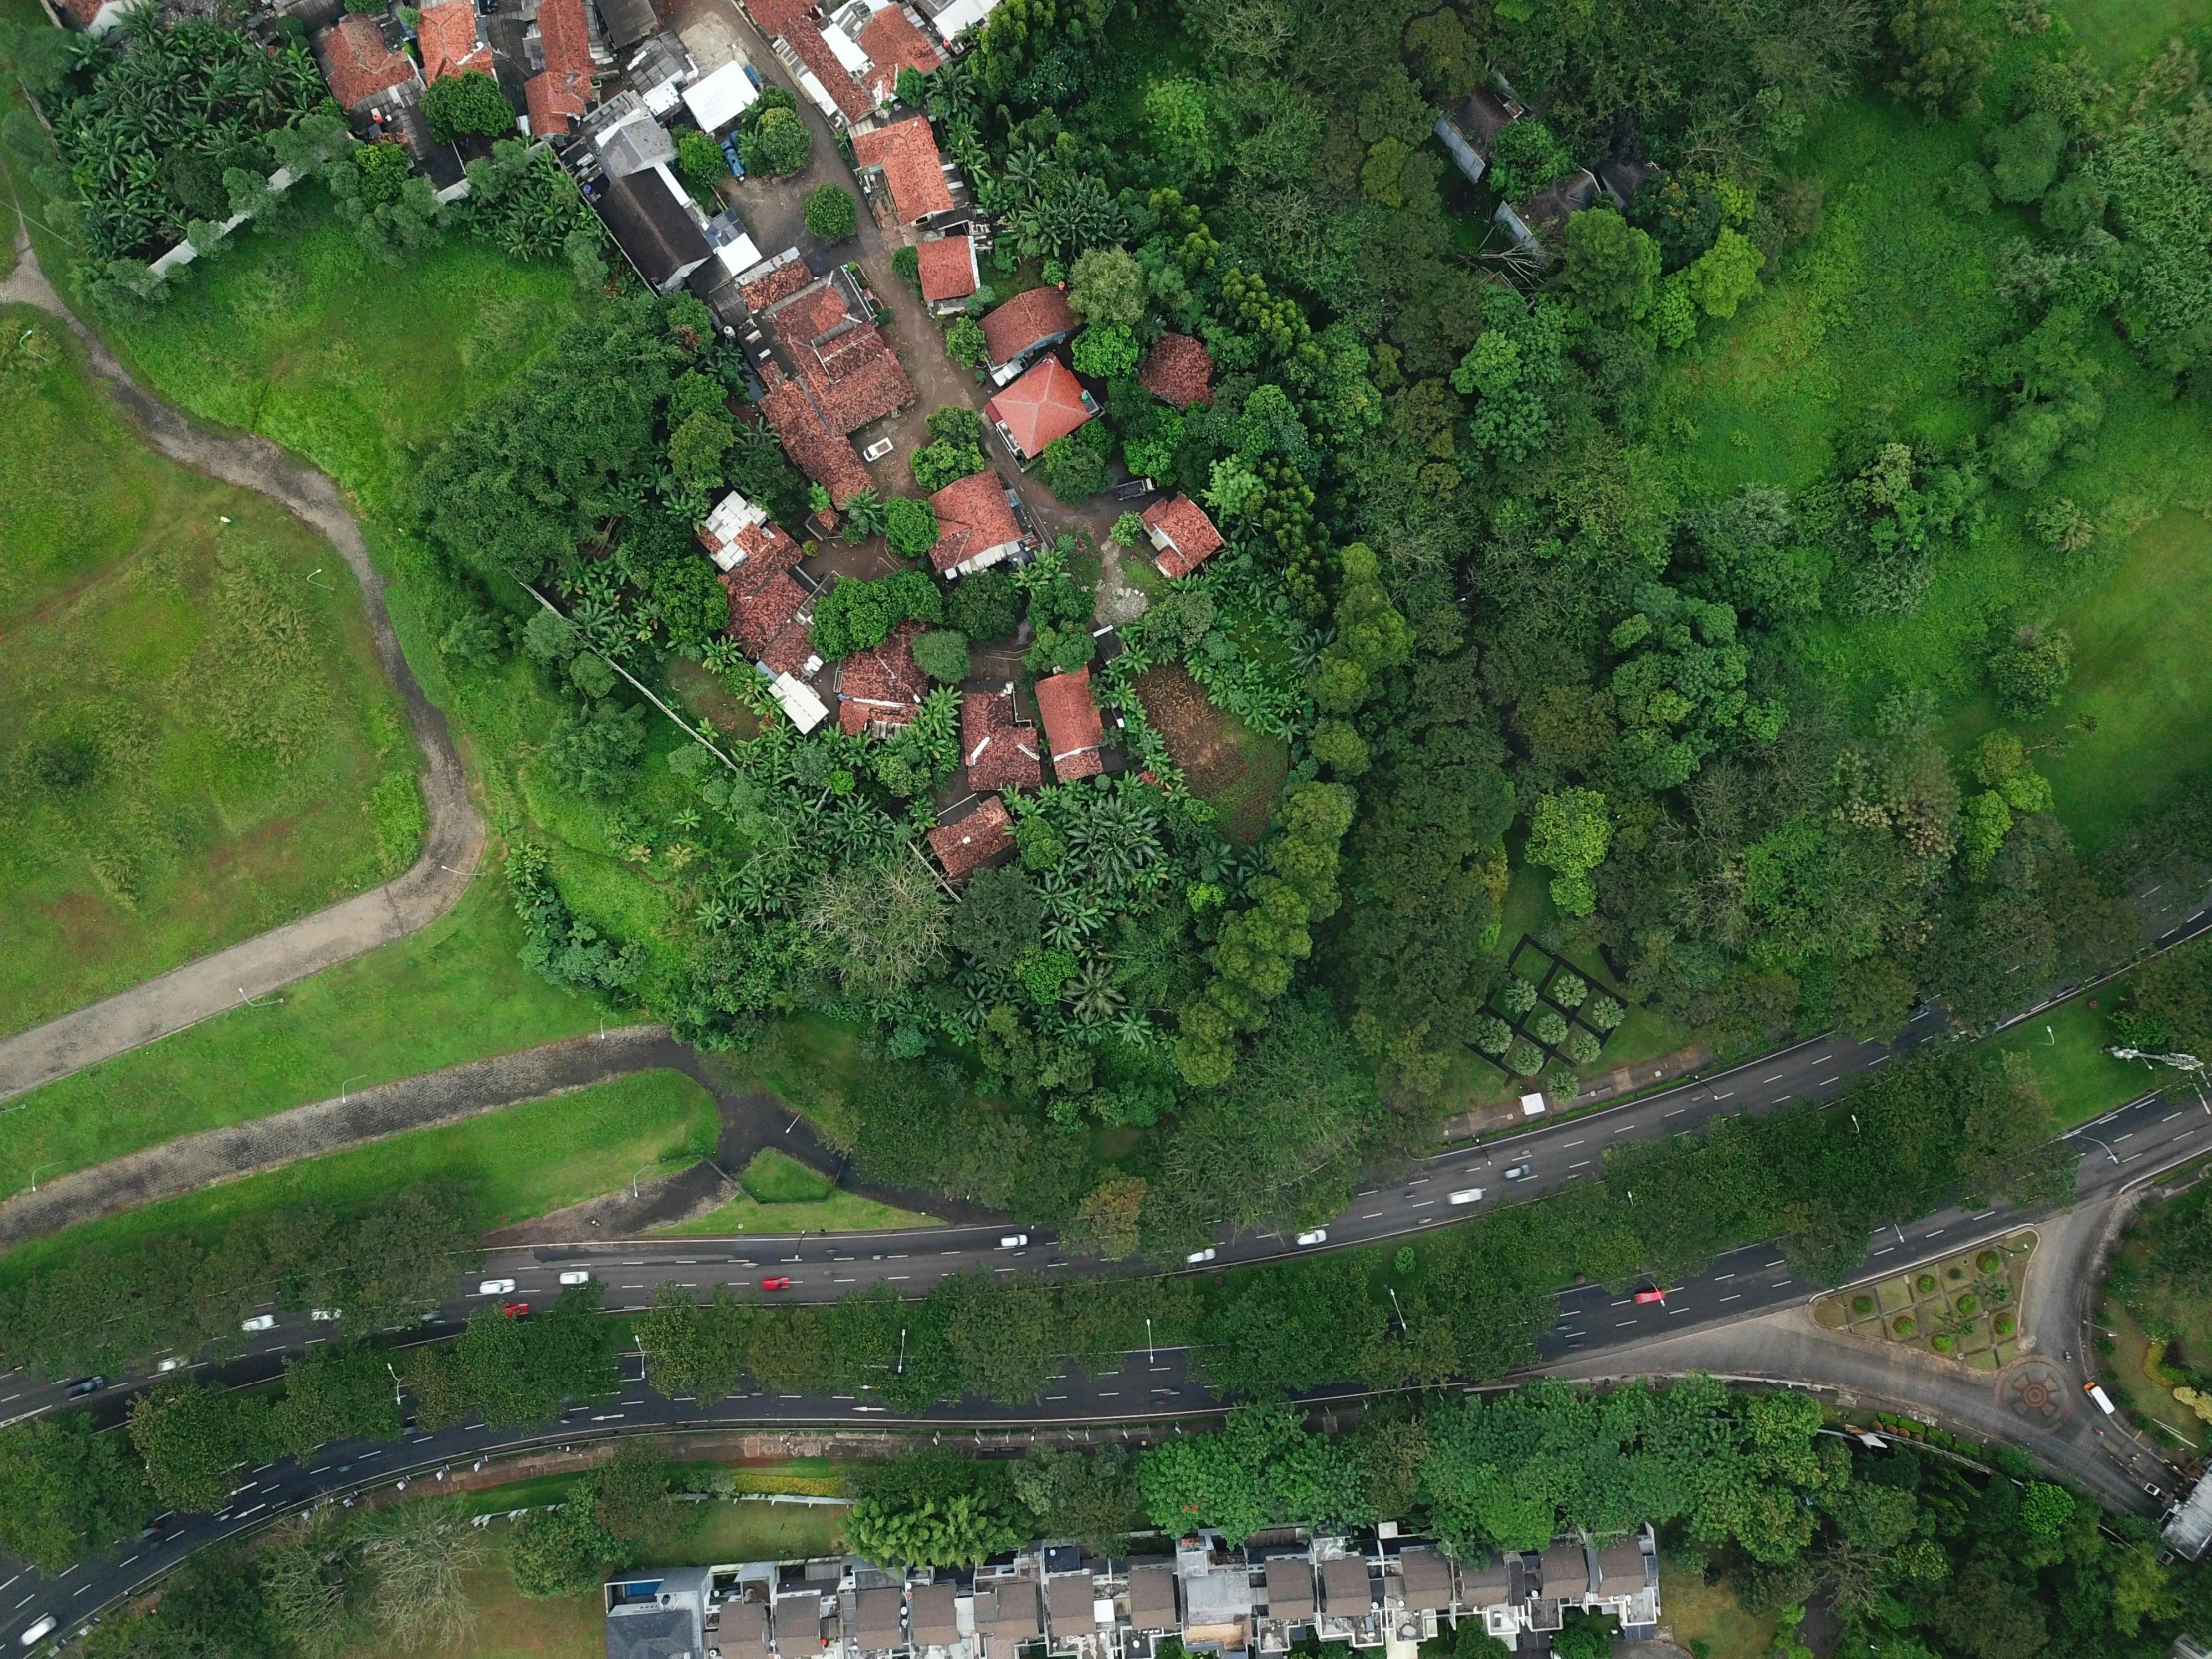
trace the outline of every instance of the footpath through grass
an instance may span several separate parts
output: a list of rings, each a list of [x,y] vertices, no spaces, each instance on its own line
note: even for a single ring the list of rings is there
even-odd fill
[[[719,1134],[719,1114],[709,1091],[682,1073],[656,1069],[506,1108],[445,1127],[415,1131],[223,1184],[67,1230],[0,1257],[0,1277],[13,1278],[61,1254],[175,1232],[210,1238],[244,1216],[313,1204],[342,1210],[366,1205],[381,1195],[416,1183],[441,1184],[483,1229],[507,1225],[613,1192],[646,1166],[667,1174],[669,1166],[712,1154]]]
[[[356,583],[332,547],[270,502],[171,464],[143,446],[84,368],[82,349],[50,317],[9,306],[0,320],[0,1029],[4,1036],[399,874],[417,854],[424,822],[412,734],[374,656]]]
[[[0,1117],[0,1197],[53,1176],[192,1133],[336,1096],[346,1087],[361,1088],[594,1031],[603,1020],[625,1017],[580,992],[553,986],[521,964],[522,928],[495,865],[488,864],[456,909],[421,932],[151,1045],[137,1049],[10,1101]]]

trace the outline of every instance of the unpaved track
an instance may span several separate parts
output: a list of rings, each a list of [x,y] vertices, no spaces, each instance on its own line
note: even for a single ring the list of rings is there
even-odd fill
[[[166,457],[227,483],[264,494],[330,540],[358,580],[378,661],[402,696],[427,767],[422,777],[429,826],[421,857],[406,873],[382,885],[0,1041],[0,1101],[40,1086],[418,931],[451,909],[463,894],[483,853],[485,833],[443,714],[428,701],[403,658],[361,530],[331,479],[262,437],[221,435],[203,428],[135,383],[100,338],[74,317],[41,271],[26,231],[18,224],[15,269],[0,284],[0,301],[31,305],[61,319],[83,345],[93,370],[151,447]]]

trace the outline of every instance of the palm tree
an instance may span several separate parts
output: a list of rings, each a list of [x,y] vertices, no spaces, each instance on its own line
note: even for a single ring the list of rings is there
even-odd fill
[[[1114,976],[1114,971],[1108,962],[1094,956],[1082,964],[1065,990],[1065,997],[1077,1019],[1086,1025],[1098,1025],[1110,1020],[1124,1008],[1126,999]]]

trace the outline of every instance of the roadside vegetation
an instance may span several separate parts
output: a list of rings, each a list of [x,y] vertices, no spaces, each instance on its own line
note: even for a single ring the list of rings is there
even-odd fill
[[[756,1154],[737,1177],[737,1193],[726,1202],[687,1220],[655,1231],[676,1235],[717,1236],[726,1234],[866,1231],[931,1225],[932,1218],[841,1191],[830,1178],[770,1147]]]
[[[0,850],[0,904],[10,919],[0,966],[0,1034],[11,1033],[400,873],[414,860],[425,825],[412,732],[372,653],[353,575],[327,544],[260,497],[204,479],[147,451],[87,372],[81,349],[51,317],[12,306],[0,318],[0,814],[11,828]]]

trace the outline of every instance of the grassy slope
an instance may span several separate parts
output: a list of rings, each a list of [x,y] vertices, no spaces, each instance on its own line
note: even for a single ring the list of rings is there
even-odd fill
[[[591,1031],[606,1012],[595,999],[548,984],[518,961],[523,932],[494,869],[481,876],[453,912],[410,938],[309,978],[252,1007],[243,1007],[18,1098],[0,1118],[0,1195],[18,1190],[36,1173],[48,1177],[192,1132],[330,1097],[346,1086],[359,1088]]]
[[[644,1165],[707,1156],[715,1146],[720,1120],[712,1098],[699,1083],[675,1071],[651,1071],[528,1102],[445,1127],[417,1131],[223,1184],[85,1225],[8,1253],[4,1272],[18,1275],[61,1252],[173,1231],[217,1233],[238,1217],[311,1202],[343,1208],[363,1204],[390,1190],[420,1181],[444,1183],[460,1192],[483,1227],[509,1224],[613,1191]]]
[[[747,1233],[877,1230],[929,1225],[932,1218],[838,1191],[830,1178],[770,1147],[756,1154],[739,1176],[741,1195],[705,1214],[664,1230],[672,1234],[711,1235]]]
[[[47,318],[13,306],[0,315],[0,402],[9,439],[0,450],[0,815],[12,828],[0,846],[0,910],[9,920],[0,966],[0,1034],[23,1028],[398,873],[417,850],[420,811],[406,800],[418,760],[397,699],[380,678],[352,577],[326,543],[261,498],[202,478],[147,451],[83,372],[81,350]],[[70,746],[93,767],[86,782],[62,786],[39,777],[28,756]],[[295,664],[279,683],[267,684],[259,649],[289,638]],[[388,773],[396,809],[382,840],[364,803]],[[261,723],[261,739],[241,743],[224,723],[243,715]]]

